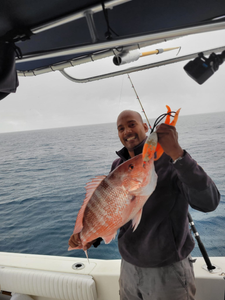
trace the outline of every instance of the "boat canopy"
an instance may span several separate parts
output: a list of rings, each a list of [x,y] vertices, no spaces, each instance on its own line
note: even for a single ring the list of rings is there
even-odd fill
[[[134,50],[140,48],[187,35],[225,29],[225,0],[219,0],[188,0],[184,1],[170,0],[153,1],[147,0],[113,0],[107,1],[85,0],[80,1],[68,0],[41,0],[37,1],[29,0],[2,0],[0,14],[0,58],[1,64],[5,64],[6,52],[5,46],[13,48],[15,55],[15,68],[19,76],[32,76],[52,71],[59,70],[66,76],[63,70],[68,67],[114,55],[114,63],[118,62],[120,58]],[[11,63],[9,74],[11,74],[13,69],[13,63]],[[122,71],[118,72],[112,75],[120,75]],[[8,56],[7,61],[11,61]],[[14,77],[14,86],[16,81]],[[87,79],[82,82],[91,80]]]

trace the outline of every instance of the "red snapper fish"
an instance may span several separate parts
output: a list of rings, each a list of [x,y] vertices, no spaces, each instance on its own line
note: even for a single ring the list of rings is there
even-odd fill
[[[110,243],[113,238],[115,238],[118,229],[132,219],[133,232],[140,222],[142,213],[142,208],[149,197],[155,189],[157,181],[157,177],[154,166],[154,157],[157,146],[160,149],[157,137],[157,133],[153,132],[149,136],[146,141],[143,149],[143,153],[132,158],[120,165],[107,176],[98,176],[86,184],[86,196],[77,217],[73,234],[80,234],[81,245],[73,248],[71,247],[67,250],[82,249],[90,242],[100,237],[103,239],[106,244]],[[172,124],[170,122],[170,118],[166,118],[166,123],[175,126],[176,121]],[[179,111],[177,111],[177,119],[178,117]],[[170,107],[167,107],[169,112]]]

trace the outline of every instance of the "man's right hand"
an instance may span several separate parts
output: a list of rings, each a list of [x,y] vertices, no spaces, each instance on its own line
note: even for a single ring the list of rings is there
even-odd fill
[[[70,247],[75,248],[76,248],[82,245],[82,243],[80,239],[80,235],[79,233],[77,234],[72,234],[70,238],[68,243]]]

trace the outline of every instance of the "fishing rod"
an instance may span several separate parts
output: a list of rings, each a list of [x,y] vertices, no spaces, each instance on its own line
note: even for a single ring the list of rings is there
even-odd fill
[[[157,55],[162,53],[165,52],[177,49],[179,49],[177,56],[180,51],[181,47],[174,47],[172,48],[168,48],[152,50],[151,51],[143,52],[141,53],[139,49],[131,50],[132,51],[125,50],[117,54],[113,57],[113,63],[117,66],[118,66],[136,61],[140,58],[143,57],[156,54]]]
[[[142,109],[143,114],[144,112],[145,117],[150,129],[150,133],[152,133],[157,125],[163,120],[163,118],[167,116],[168,115],[172,116],[173,117],[176,112],[172,111],[168,113],[165,113],[159,116],[155,121],[153,127],[151,126],[148,118],[143,106],[139,97],[137,93],[133,83],[129,75],[130,74],[127,74],[132,86],[132,88],[133,88],[137,98]]]
[[[145,117],[151,131],[152,128],[150,124],[149,120],[143,107],[140,99],[138,95],[131,79],[129,75],[130,74],[127,74],[129,79],[131,83],[132,88],[133,88],[137,98],[142,109],[143,114],[144,112]]]
[[[200,250],[208,268],[209,272],[216,268],[216,267],[212,265],[206,250],[203,243],[202,242],[198,232],[196,228],[192,218],[189,212],[188,211],[188,216],[189,224],[197,242]]]
[[[160,54],[164,52],[169,51],[176,49],[179,49],[178,54],[180,51],[181,47],[174,47],[172,48],[157,49],[155,50],[144,52],[142,52],[140,56],[141,57],[147,56],[155,54]]]

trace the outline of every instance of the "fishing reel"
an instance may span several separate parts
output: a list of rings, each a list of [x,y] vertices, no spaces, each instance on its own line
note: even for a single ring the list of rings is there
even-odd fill
[[[225,49],[221,54],[217,55],[218,54],[212,53],[209,57],[209,58],[204,57],[203,53],[199,53],[197,58],[196,58],[192,61],[188,62],[184,67],[184,69],[189,76],[198,83],[202,84],[210,77],[214,74],[214,72],[218,70],[220,65],[224,62],[225,58]]]

